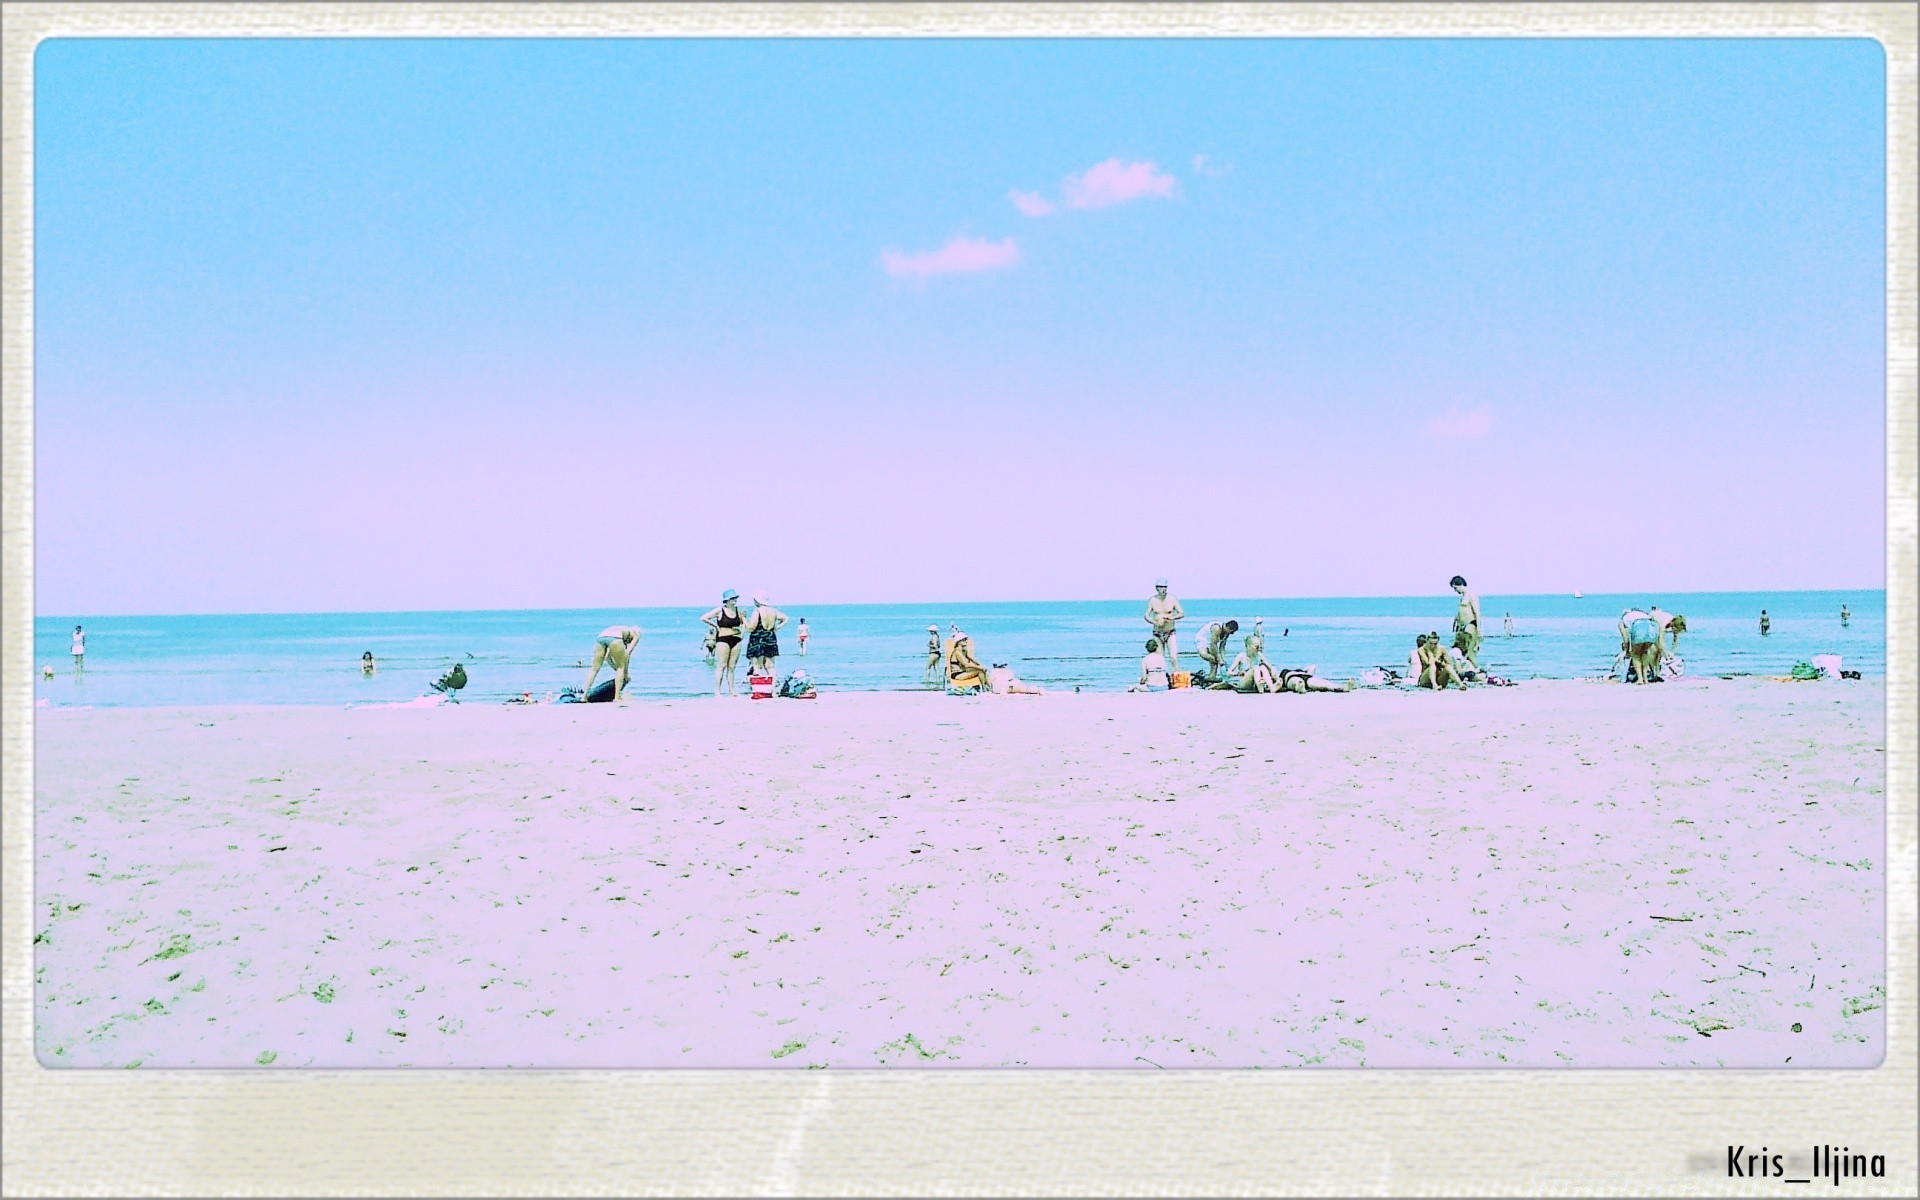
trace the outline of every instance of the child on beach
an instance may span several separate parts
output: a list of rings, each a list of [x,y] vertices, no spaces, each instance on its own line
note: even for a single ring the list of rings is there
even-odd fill
[[[76,625],[73,632],[71,651],[75,669],[80,671],[84,666],[84,657],[86,652],[85,641],[85,634],[82,626]]]
[[[803,617],[798,620],[797,632],[796,636],[800,655],[805,657],[810,634],[806,619]]]

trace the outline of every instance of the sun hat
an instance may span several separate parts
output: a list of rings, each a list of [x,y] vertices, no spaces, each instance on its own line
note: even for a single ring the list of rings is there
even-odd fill
[[[1155,585],[1156,588],[1169,586],[1167,578],[1161,577],[1156,580]]]
[[[927,627],[930,632],[938,632],[938,628],[937,624],[931,624]]]
[[[767,593],[763,591],[756,591],[752,596],[753,602],[757,605],[766,605],[768,601]]]
[[[723,591],[722,602],[724,602],[738,599],[738,594],[736,590],[730,588]]]

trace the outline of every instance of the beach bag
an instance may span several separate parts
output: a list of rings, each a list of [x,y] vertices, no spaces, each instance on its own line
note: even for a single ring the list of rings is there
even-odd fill
[[[1821,672],[1810,663],[1802,661],[1794,663],[1789,673],[1790,678],[1796,681],[1807,681],[1816,680],[1821,677]]]
[[[761,700],[774,698],[775,678],[771,675],[748,675],[750,699]]]
[[[1191,673],[1183,671],[1170,672],[1169,685],[1171,689],[1186,689],[1191,687],[1192,681]]]

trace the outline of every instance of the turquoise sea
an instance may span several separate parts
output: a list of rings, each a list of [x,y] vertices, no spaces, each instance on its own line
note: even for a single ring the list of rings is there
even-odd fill
[[[701,607],[582,610],[152,616],[48,615],[35,621],[35,691],[51,705],[150,706],[232,704],[343,705],[416,699],[455,661],[465,662],[470,681],[462,702],[498,702],[528,691],[539,697],[581,683],[597,632],[614,623],[642,626],[632,695],[657,698],[704,695],[713,683],[702,653]],[[1490,671],[1516,679],[1590,677],[1607,672],[1617,651],[1616,620],[1624,608],[1654,602],[1689,619],[1680,647],[1689,675],[1773,674],[1815,654],[1840,653],[1848,670],[1885,674],[1885,591],[1481,597],[1488,636],[1481,658]],[[1135,680],[1145,637],[1144,596],[1134,601],[787,606],[790,618],[806,617],[813,636],[806,658],[799,657],[792,623],[782,631],[781,675],[803,666],[823,691],[919,689],[929,623],[958,624],[972,635],[982,660],[1010,665],[1020,677],[1053,689],[1121,690]],[[1449,638],[1454,596],[1399,598],[1211,600],[1183,597],[1182,655],[1190,655],[1193,632],[1210,619],[1266,620],[1268,659],[1281,666],[1316,666],[1329,677],[1352,677],[1368,667],[1404,664],[1416,634],[1432,629]],[[68,649],[74,624],[87,627],[85,670],[76,672]],[[358,659],[371,649],[380,669],[364,678]],[[1757,618],[1764,607],[1773,619],[1769,636],[1760,636]],[[1513,615],[1514,637],[1501,634],[1506,613]],[[39,677],[42,663],[55,667],[53,680]],[[1852,610],[1848,626],[1838,619],[1842,603]]]

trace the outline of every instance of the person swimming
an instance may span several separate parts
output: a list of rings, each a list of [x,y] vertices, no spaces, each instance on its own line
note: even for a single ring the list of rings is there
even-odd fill
[[[754,607],[747,620],[748,638],[746,652],[751,673],[767,677],[773,674],[776,660],[780,652],[776,630],[787,622],[787,615],[770,606],[766,592],[756,592],[753,596]]]
[[[716,665],[715,682],[715,695],[735,695],[735,673],[740,654],[745,618],[739,608],[737,590],[724,589],[720,605],[703,614],[701,619],[709,628],[709,642]]]
[[[603,665],[609,666],[615,673],[614,699],[619,700],[629,681],[632,656],[643,633],[637,626],[616,626],[605,628],[597,637],[591,663],[582,692],[583,696],[591,695],[594,681]]]

